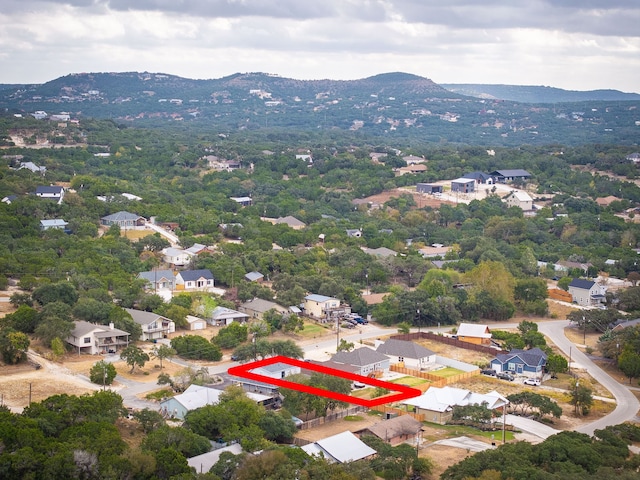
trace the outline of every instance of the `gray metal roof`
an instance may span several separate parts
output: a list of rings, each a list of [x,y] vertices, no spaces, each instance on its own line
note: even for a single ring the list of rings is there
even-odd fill
[[[139,215],[124,211],[120,211],[113,214],[102,217],[102,220],[113,221],[137,220],[144,217],[139,216]]]
[[[178,275],[185,281],[193,281],[197,280],[201,278],[210,279],[214,279],[213,275],[210,270],[206,269],[202,269],[200,270],[190,270],[179,272]]]

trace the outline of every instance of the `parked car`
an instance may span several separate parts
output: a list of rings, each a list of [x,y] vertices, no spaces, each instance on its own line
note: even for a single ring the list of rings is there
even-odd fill
[[[526,378],[523,383],[526,385],[536,386],[540,386],[541,384],[540,380],[535,378]]]
[[[516,378],[513,375],[508,372],[500,372],[496,374],[496,376],[497,378],[510,381],[512,381]]]
[[[496,376],[496,371],[493,369],[482,369],[481,372],[481,374],[489,376]]]
[[[353,387],[358,389],[363,388],[366,386],[365,384],[361,382],[356,381],[353,383]]]
[[[343,328],[351,329],[355,328],[355,325],[347,321],[346,321],[341,324],[342,329]]]

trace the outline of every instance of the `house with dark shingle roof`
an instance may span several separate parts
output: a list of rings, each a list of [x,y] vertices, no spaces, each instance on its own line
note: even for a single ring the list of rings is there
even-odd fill
[[[367,376],[376,372],[387,372],[390,367],[390,361],[389,357],[370,348],[366,347],[362,347],[349,352],[342,351],[335,354],[331,359],[332,362],[351,365],[358,368],[357,374]]]
[[[508,372],[517,375],[523,375],[537,378],[541,378],[543,374],[543,370],[547,360],[547,355],[540,349],[536,347],[528,350],[524,350],[514,349],[507,353],[503,353],[499,354],[490,362],[491,368],[498,372]]]
[[[60,204],[62,202],[64,195],[64,188],[61,186],[52,185],[50,186],[37,186],[35,193],[37,197],[42,198],[54,200]]]
[[[377,346],[376,351],[385,355],[394,363],[403,363],[405,367],[416,369],[427,369],[435,365],[436,357],[436,353],[420,345],[413,342],[394,339],[389,339],[384,342],[379,342]]]
[[[188,270],[179,272],[176,276],[176,289],[179,290],[191,291],[200,290],[205,290],[211,287],[214,287],[214,277],[210,270],[206,269],[199,270]]]
[[[508,169],[506,170],[497,170],[490,173],[497,183],[507,183],[516,180],[527,180],[531,178],[531,174],[527,171],[522,169]]]
[[[574,304],[575,303],[582,306],[595,306],[604,303],[606,299],[605,295],[606,291],[606,287],[601,285],[596,282],[589,280],[577,278],[574,278],[568,286],[568,291],[572,296]]]

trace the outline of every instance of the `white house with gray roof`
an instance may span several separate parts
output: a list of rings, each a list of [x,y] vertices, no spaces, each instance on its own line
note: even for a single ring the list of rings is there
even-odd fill
[[[338,352],[331,358],[331,361],[336,363],[350,365],[359,369],[355,372],[360,375],[367,376],[376,372],[388,372],[390,367],[390,360],[388,356],[367,347],[362,347],[349,352],[344,351]]]
[[[165,337],[170,333],[175,332],[175,325],[174,321],[160,315],[150,312],[132,309],[124,309],[132,318],[135,322],[141,326],[142,331],[142,335],[140,339],[144,341],[160,339]]]
[[[147,291],[172,290],[175,288],[175,276],[172,270],[156,270],[152,271],[139,272],[138,278],[146,281],[145,288]]]
[[[239,311],[247,314],[251,319],[262,319],[265,312],[273,310],[280,314],[287,314],[288,309],[274,302],[258,298],[255,298],[242,304],[238,308]]]
[[[108,326],[95,324],[84,321],[75,321],[74,327],[69,336],[66,340],[79,354],[83,353],[92,355],[101,354],[114,353],[120,349],[126,347],[129,343],[129,339],[130,333],[115,328],[112,322]]]
[[[176,290],[193,291],[204,291],[214,287],[214,277],[210,270],[206,269],[199,270],[187,270],[176,273]]]
[[[573,278],[568,287],[568,291],[572,296],[574,304],[575,303],[582,306],[593,306],[601,304],[606,300],[606,287],[590,280],[575,278]]]
[[[376,341],[376,351],[385,355],[389,358],[392,363],[403,363],[405,367],[420,370],[433,368],[436,363],[436,353],[420,345],[413,342],[394,339],[389,339],[384,342]]]
[[[40,230],[59,229],[64,230],[69,223],[62,219],[49,219],[45,220],[40,220]]]
[[[226,307],[218,306],[215,307],[207,321],[210,324],[214,326],[227,326],[235,321],[241,323],[246,322],[249,318],[248,314],[231,309]]]

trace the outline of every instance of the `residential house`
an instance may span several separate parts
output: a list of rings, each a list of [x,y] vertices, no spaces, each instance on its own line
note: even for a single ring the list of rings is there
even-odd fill
[[[40,230],[59,229],[64,230],[69,223],[62,219],[52,219],[48,220],[40,220]]]
[[[453,407],[458,406],[481,405],[486,404],[487,408],[493,410],[501,408],[509,404],[508,400],[496,391],[483,394],[476,393],[469,390],[446,386],[441,388],[437,387],[431,387],[422,395],[401,402],[408,407],[414,407],[415,413],[424,415],[425,421],[436,423],[443,425],[447,423],[453,417]]]
[[[202,269],[198,270],[187,270],[176,273],[176,290],[183,291],[204,291],[215,286],[213,274],[207,269]]]
[[[589,268],[593,266],[593,264],[589,262],[560,261],[553,265],[556,271],[561,271],[567,273],[571,270],[580,269],[586,274]]]
[[[238,308],[240,312],[246,313],[251,319],[262,319],[265,312],[273,310],[280,314],[284,314],[288,312],[288,309],[273,302],[258,298],[255,298],[242,304]]]
[[[46,167],[44,166],[39,166],[34,163],[29,161],[30,162],[21,162],[18,168],[19,169],[27,169],[34,173],[39,173],[44,176],[46,173]]]
[[[202,253],[211,251],[211,249],[205,245],[197,243],[195,243],[184,251],[191,255],[194,256],[198,255]]]
[[[192,384],[181,394],[162,400],[160,404],[160,412],[163,416],[182,420],[189,411],[209,405],[214,405],[218,403],[221,395],[224,391],[209,387],[196,385]],[[247,397],[259,404],[268,404],[271,399],[269,396],[247,392]]]
[[[298,230],[302,229],[306,227],[305,223],[292,216],[286,216],[284,217],[280,217],[274,221],[274,224],[285,224],[294,230]]]
[[[276,363],[267,365],[253,369],[252,373],[266,377],[274,379],[283,379],[290,375],[301,374],[301,367],[278,362],[280,363]]]
[[[489,327],[483,324],[479,324],[461,323],[457,330],[457,336],[458,340],[479,345],[483,345],[490,346],[492,336]]]
[[[490,363],[492,369],[496,370],[496,372],[509,372],[515,375],[523,375],[536,378],[541,378],[546,364],[547,356],[542,350],[536,347],[528,350],[524,350],[514,349],[507,353],[498,354]]]
[[[608,326],[611,331],[619,331],[625,328],[639,326],[640,324],[640,318],[631,320],[623,318],[624,319],[619,319]]]
[[[17,199],[17,195],[10,195],[2,198],[1,202],[3,203],[10,204]]]
[[[416,187],[417,193],[432,194],[439,194],[443,193],[443,185],[436,184],[432,183],[418,183]]]
[[[202,330],[206,329],[207,321],[201,318],[191,315],[186,315],[186,321],[188,325],[186,329],[193,331]]]
[[[367,347],[362,347],[349,352],[342,351],[335,354],[331,359],[333,363],[348,365],[355,367],[355,373],[365,376],[380,374],[388,371],[390,367],[390,360],[388,356]]]
[[[475,191],[475,187],[476,181],[473,179],[463,178],[459,178],[451,181],[451,193],[471,193]]]
[[[37,197],[47,199],[55,200],[58,204],[62,203],[64,197],[65,189],[61,186],[52,185],[50,186],[38,186],[35,193]]]
[[[598,205],[602,207],[608,207],[611,203],[616,201],[620,201],[621,200],[617,197],[610,195],[609,196],[596,198],[595,200]]]
[[[360,229],[347,229],[346,232],[348,237],[357,238],[361,238],[362,236],[362,230]]]
[[[252,204],[252,198],[250,197],[231,197],[229,198],[244,207],[253,205]]]
[[[407,368],[419,370],[434,368],[436,360],[436,353],[420,345],[413,342],[394,339],[389,339],[384,342],[376,341],[376,351],[385,355],[389,358],[392,363],[400,363]]]
[[[413,445],[417,445],[420,440],[420,434],[422,431],[423,424],[409,415],[401,415],[396,417],[381,421],[357,432],[358,436],[368,435],[372,435],[377,437],[391,445],[397,445],[403,443],[407,443]]]
[[[259,272],[255,271],[253,271],[244,275],[245,280],[249,281],[250,282],[262,283],[264,279],[264,275]]]
[[[126,311],[131,316],[135,323],[139,324],[142,329],[142,333],[141,340],[146,341],[164,338],[170,333],[175,332],[175,323],[171,320],[155,313],[132,309],[126,309]]]
[[[167,247],[162,250],[163,258],[164,262],[175,267],[188,265],[190,263],[192,256],[190,253],[182,249],[173,247]]]
[[[575,278],[569,283],[568,291],[572,296],[574,302],[581,306],[596,306],[604,303],[606,299],[605,295],[606,291],[606,287],[590,280]]]
[[[124,211],[122,211],[100,218],[100,225],[109,226],[116,225],[123,229],[134,229],[139,227],[143,227],[146,223],[146,219],[138,215]]]
[[[508,207],[517,207],[524,211],[528,211],[533,209],[533,199],[527,192],[519,190],[514,190],[501,199],[506,203]]]
[[[525,170],[519,169],[510,169],[506,170],[497,170],[490,173],[497,183],[506,183],[511,182],[517,180],[525,181],[531,178],[531,174]]]
[[[313,318],[320,319],[330,319],[335,311],[340,308],[340,300],[335,298],[316,294],[312,294],[305,297],[303,307],[305,314]]]
[[[129,333],[122,330],[116,329],[112,322],[108,326],[95,324],[84,321],[75,321],[73,329],[65,341],[73,346],[79,354],[83,353],[92,355],[99,354],[114,353],[120,349],[126,347],[129,343]]]
[[[208,318],[208,323],[214,326],[227,326],[234,322],[244,323],[248,320],[249,316],[245,313],[240,312],[235,310],[220,306],[216,306],[213,310],[209,319]]]
[[[427,166],[423,164],[412,164],[405,167],[401,167],[396,170],[397,174],[400,176],[407,174],[416,174],[423,173],[427,171]]]
[[[397,252],[385,247],[381,247],[373,249],[372,248],[362,247],[362,250],[367,254],[381,258],[386,258],[394,256],[397,256]]]
[[[308,444],[301,447],[309,456],[321,456],[327,461],[331,463],[347,463],[370,458],[378,453],[362,441],[350,431],[346,431]]]
[[[156,292],[159,290],[173,290],[175,287],[175,276],[172,270],[156,270],[152,271],[139,272],[138,278],[146,281],[145,288],[148,291],[152,291]]]
[[[239,443],[233,443],[233,444],[204,453],[187,459],[188,466],[192,468],[199,474],[204,473],[208,473],[211,468],[218,462],[222,453],[228,452],[234,455],[239,455],[244,451]]]
[[[494,184],[494,180],[491,175],[480,171],[476,171],[464,174],[464,178],[473,179],[475,180],[477,184],[483,184],[490,185]]]
[[[426,162],[425,158],[412,155],[407,156],[401,158],[406,162],[407,166],[419,164]]]
[[[424,258],[428,258],[443,257],[452,250],[452,246],[445,246],[441,244],[434,244],[431,246],[424,247],[418,250],[418,251]]]

